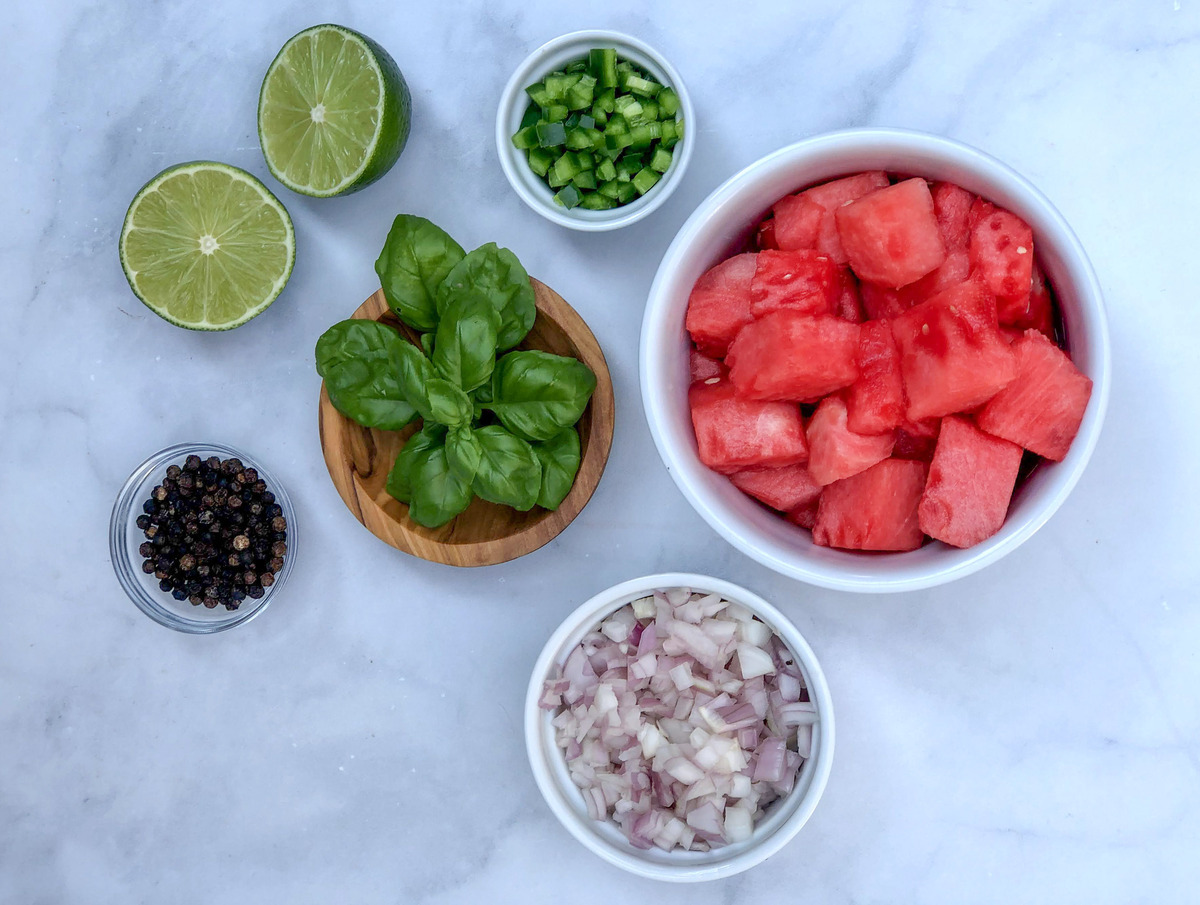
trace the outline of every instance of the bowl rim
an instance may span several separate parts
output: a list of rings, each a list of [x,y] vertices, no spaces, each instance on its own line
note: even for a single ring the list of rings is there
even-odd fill
[[[213,442],[190,441],[169,445],[152,454],[133,470],[118,493],[110,513],[109,536],[110,559],[119,584],[133,603],[147,616],[162,626],[187,634],[208,635],[219,633],[247,623],[263,612],[279,593],[293,569],[297,547],[297,531],[294,507],[283,483],[257,458],[229,445]],[[254,607],[230,611],[227,617],[206,621],[188,618],[177,601],[163,602],[147,591],[138,579],[138,568],[129,554],[130,526],[133,522],[134,510],[163,468],[186,457],[201,452],[240,459],[247,467],[254,468],[274,495],[287,521],[288,547],[283,566],[272,585]]]
[[[1108,405],[1111,377],[1110,337],[1101,287],[1081,242],[1060,212],[1028,179],[998,159],[966,143],[920,131],[886,128],[863,128],[824,133],[785,146],[749,164],[725,181],[697,206],[676,235],[664,255],[650,288],[641,333],[639,364],[643,407],[655,445],[675,484],[702,518],[733,546],[774,571],[814,585],[835,590],[871,593],[889,593],[929,588],[965,577],[1004,557],[1038,531],[1060,507],[1079,480],[1097,444]],[[1004,530],[973,548],[953,551],[950,563],[905,570],[894,576],[857,572],[849,563],[821,563],[797,556],[785,557],[760,548],[706,489],[694,485],[685,472],[693,465],[684,450],[668,443],[663,426],[668,405],[664,393],[656,390],[656,361],[682,324],[667,323],[665,289],[690,245],[724,206],[753,192],[757,184],[807,158],[839,151],[858,152],[877,144],[882,154],[886,147],[930,155],[950,165],[957,165],[1007,186],[1035,208],[1051,229],[1054,247],[1069,264],[1082,308],[1087,312],[1093,392],[1080,431],[1065,461],[1047,464],[1058,468],[1035,512],[1009,532]],[[845,552],[846,557],[890,555]]]
[[[602,859],[631,873],[651,879],[674,882],[698,882],[724,878],[750,869],[781,850],[811,817],[828,783],[835,746],[835,714],[827,680],[813,649],[792,621],[772,604],[754,592],[726,580],[693,573],[672,572],[649,575],[624,581],[592,596],[563,619],[542,648],[533,668],[525,699],[524,728],[527,755],[536,784],[548,807],[573,837]],[[543,682],[553,664],[560,661],[579,639],[605,616],[631,601],[658,588],[685,587],[717,593],[754,611],[784,640],[802,668],[811,699],[816,704],[819,720],[812,756],[805,760],[802,773],[812,765],[807,784],[788,815],[762,821],[754,832],[765,831],[767,837],[730,845],[710,853],[716,860],[694,858],[679,864],[664,864],[614,846],[594,832],[595,821],[567,805],[563,785],[555,779],[546,751],[555,747],[547,713],[539,705]]]
[[[646,42],[620,31],[604,29],[587,29],[571,32],[551,39],[528,54],[512,74],[502,90],[495,120],[495,138],[498,157],[508,182],[527,206],[550,221],[578,231],[595,232],[614,230],[638,222],[662,205],[676,190],[691,160],[695,134],[695,110],[683,79],[666,57]],[[645,195],[633,202],[607,211],[566,210],[555,205],[548,191],[538,191],[531,187],[536,183],[546,189],[537,176],[529,177],[529,167],[511,143],[512,125],[519,98],[523,96],[525,86],[549,69],[548,59],[559,55],[576,45],[607,43],[638,64],[659,72],[653,73],[676,91],[680,101],[680,114],[686,124],[686,135],[676,146],[680,150],[659,182]]]

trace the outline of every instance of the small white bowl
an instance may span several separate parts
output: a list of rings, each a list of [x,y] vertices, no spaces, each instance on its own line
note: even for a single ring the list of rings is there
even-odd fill
[[[696,134],[695,111],[683,80],[673,66],[652,47],[636,38],[614,31],[597,29],[573,32],[551,40],[530,54],[516,70],[504,88],[497,113],[495,134],[499,159],[508,181],[526,204],[541,216],[571,229],[596,232],[616,229],[639,221],[663,204],[674,191],[689,163]],[[673,150],[672,163],[657,184],[644,196],[623,206],[605,211],[566,209],[554,202],[554,194],[545,181],[531,170],[524,154],[513,146],[511,137],[517,131],[530,100],[524,89],[548,74],[586,55],[592,48],[616,48],[618,58],[627,59],[643,68],[663,84],[674,89],[680,100],[680,113],[685,125],[685,135]]]
[[[785,575],[831,589],[880,593],[923,589],[966,576],[1001,558],[1033,535],[1063,503],[1079,479],[1098,440],[1109,395],[1111,363],[1108,328],[1100,287],[1082,246],[1065,220],[1042,193],[1008,166],[973,148],[935,135],[890,129],[865,129],[826,134],[788,146],[752,164],[714,191],[686,221],[664,256],[650,291],[641,334],[640,364],[643,401],[651,433],[670,474],[693,507],[723,537],[747,555]],[[1068,346],[1075,365],[1095,383],[1078,435],[1064,461],[1057,463],[1043,462],[1015,492],[1004,526],[996,535],[969,549],[956,549],[934,541],[913,552],[884,554],[848,552],[815,545],[808,532],[791,524],[737,490],[726,477],[707,469],[698,458],[687,398],[690,342],[683,323],[693,282],[709,267],[742,248],[751,230],[779,198],[806,186],[859,171],[876,169],[954,182],[1014,212],[1032,226],[1036,253],[1053,287],[1067,331]]]
[[[556,817],[577,840],[601,858],[627,871],[651,879],[678,882],[696,882],[728,877],[753,867],[780,850],[810,818],[827,784],[834,750],[834,720],[832,702],[824,674],[811,648],[793,624],[762,597],[729,582],[697,574],[667,573],[630,580],[599,593],[568,616],[547,642],[533,669],[525,706],[525,735],[528,756],[537,785]],[[752,611],[773,629],[795,656],[818,716],[813,732],[812,756],[805,760],[792,792],[769,807],[766,818],[757,824],[750,839],[706,852],[642,850],[631,845],[614,822],[590,819],[580,791],[570,779],[564,756],[556,744],[551,712],[538,707],[544,682],[555,665],[561,666],[583,637],[613,611],[656,590],[676,587],[717,594]]]

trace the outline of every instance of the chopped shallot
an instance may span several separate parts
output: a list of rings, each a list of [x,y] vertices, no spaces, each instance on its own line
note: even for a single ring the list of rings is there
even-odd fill
[[[704,850],[747,840],[773,801],[790,793],[804,760],[811,756],[814,726],[820,720],[793,655],[772,629],[746,608],[714,594],[695,593],[685,587],[658,590],[615,611],[588,633],[544,686],[539,706],[556,713],[552,722],[572,780],[581,790],[587,811],[594,820],[615,820],[633,847]]]

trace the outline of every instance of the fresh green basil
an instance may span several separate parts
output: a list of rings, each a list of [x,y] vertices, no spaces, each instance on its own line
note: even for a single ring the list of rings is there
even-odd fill
[[[465,392],[452,382],[443,378],[437,377],[427,381],[425,387],[425,395],[419,399],[411,400],[424,419],[432,420],[449,427],[457,427],[470,424],[473,418],[473,405]]]
[[[529,443],[515,436],[500,425],[490,425],[473,431],[481,453],[480,461],[471,486],[476,495],[488,501],[511,506],[519,511],[526,511],[536,504],[541,488],[541,464]]]
[[[401,502],[410,503],[412,498],[412,473],[417,458],[429,450],[443,444],[446,436],[446,428],[440,425],[429,423],[423,426],[421,430],[409,437],[399,453],[388,476],[385,488],[390,495]]]
[[[489,381],[496,362],[497,334],[500,318],[490,301],[479,292],[469,291],[456,296],[441,310],[432,360],[434,366],[441,375],[469,392]]]
[[[425,356],[432,359],[433,355],[435,334],[431,332],[419,334],[420,347]]]
[[[473,496],[470,483],[458,478],[448,465],[446,448],[443,443],[420,451],[415,454],[410,474],[411,488],[410,517],[420,525],[430,528],[440,527],[468,508]]]
[[[547,441],[531,445],[542,466],[541,484],[537,504],[549,510],[556,509],[571,490],[581,462],[581,447],[579,435],[572,426],[564,430]]]
[[[437,325],[437,289],[464,257],[464,250],[449,235],[426,219],[403,213],[395,218],[375,267],[388,303],[402,321],[418,331],[431,332]]]
[[[330,399],[336,409],[361,425],[384,430],[399,430],[416,416],[416,409],[408,403],[396,375],[400,347],[409,345],[395,330],[373,321],[352,319],[340,322],[329,328],[317,341],[315,353],[317,370],[323,379]]]
[[[497,361],[492,380],[492,401],[486,404],[507,428],[519,437],[532,441],[546,441],[579,420],[596,386],[596,377],[586,365],[575,359],[532,350],[507,353]]]
[[[466,293],[475,292],[487,298],[500,316],[497,348],[502,351],[516,346],[531,331],[536,315],[535,296],[527,273],[515,255],[510,250],[488,243],[474,250],[461,259],[438,288],[436,299],[436,309],[440,318],[455,299]]]
[[[452,471],[462,480],[471,485],[477,473],[482,457],[482,448],[472,428],[464,426],[450,431],[446,438],[447,461]]]

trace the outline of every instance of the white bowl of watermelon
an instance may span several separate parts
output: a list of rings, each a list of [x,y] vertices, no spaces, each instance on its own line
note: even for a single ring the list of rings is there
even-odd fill
[[[776,571],[819,586],[859,592],[915,591],[968,575],[1012,551],[1045,524],[1074,488],[1097,442],[1109,393],[1110,347],[1102,294],[1088,258],[1071,228],[1045,196],[1008,166],[969,146],[924,133],[875,129],[832,133],[793,144],[751,165],[713,192],[686,222],[664,256],[650,292],[641,339],[641,384],[649,426],[668,471],[699,514],[734,546]]]

